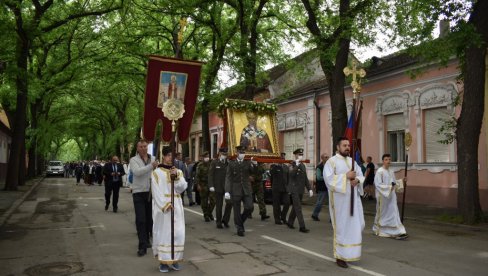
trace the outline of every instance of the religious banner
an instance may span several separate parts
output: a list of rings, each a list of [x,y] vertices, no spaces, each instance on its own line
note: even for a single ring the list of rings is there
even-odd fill
[[[155,139],[156,128],[158,121],[162,121],[161,139],[166,142],[170,142],[172,135],[172,122],[169,118],[177,125],[178,142],[187,142],[195,110],[199,86],[202,63],[197,61],[192,61],[152,55],[149,57],[144,104],[144,117],[142,133],[145,140],[152,141]]]

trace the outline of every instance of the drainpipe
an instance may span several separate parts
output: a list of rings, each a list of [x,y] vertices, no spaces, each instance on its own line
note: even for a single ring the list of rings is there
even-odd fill
[[[315,136],[316,136],[316,163],[317,165],[320,161],[320,154],[321,156],[320,150],[321,146],[320,137],[321,114],[320,109],[318,102],[318,95],[320,90],[319,89],[315,89],[314,96],[314,101],[313,101],[316,111],[316,124],[315,128],[316,132]]]

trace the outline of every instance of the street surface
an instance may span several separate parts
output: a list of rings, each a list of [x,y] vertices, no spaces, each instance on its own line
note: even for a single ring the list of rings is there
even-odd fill
[[[332,246],[333,236],[327,208],[322,209],[320,222],[311,221],[312,206],[304,206],[305,224],[311,230],[309,234],[298,233],[298,222],[293,230],[283,225],[275,225],[273,219],[261,221],[255,204],[254,218],[246,221],[246,237],[237,236],[233,225],[228,229],[217,229],[214,222],[205,223],[199,206],[185,207],[186,231],[185,258],[181,271],[169,273],[183,275],[332,275],[488,275],[488,232],[484,229],[438,225],[409,221],[405,225],[410,238],[407,242],[373,236],[371,230],[373,217],[365,215],[366,227],[363,233],[363,253],[361,261],[355,263],[347,269],[340,268],[334,263]],[[126,189],[120,189],[119,213],[104,210],[104,186],[75,185],[75,179],[46,178],[0,229],[0,275],[160,275],[157,262],[152,256],[150,249],[145,257],[136,257],[137,240],[131,193]],[[272,214],[272,208],[268,204],[268,214]]]

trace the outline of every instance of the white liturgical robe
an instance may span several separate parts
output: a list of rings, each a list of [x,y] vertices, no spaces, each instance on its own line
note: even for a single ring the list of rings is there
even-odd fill
[[[350,211],[351,186],[350,181],[346,176],[346,172],[351,171],[352,159],[349,157],[344,157],[338,153],[326,162],[323,173],[325,182],[327,186],[329,195],[329,209],[334,232],[334,258],[346,261],[355,261],[359,260],[361,256],[362,238],[362,232],[365,224],[362,203],[360,197],[363,193],[362,185],[364,181],[364,177],[360,168],[355,161],[355,166],[356,178],[361,182],[355,186],[353,191],[354,197],[354,212],[352,217]]]
[[[171,256],[171,212],[169,208],[171,201],[171,187],[170,170],[165,168],[160,167],[153,171],[151,184],[153,203],[152,209],[153,215],[153,241],[152,245],[153,253],[157,257],[161,264],[169,264],[176,263],[183,260],[183,256],[185,239],[185,223],[183,206],[181,197],[181,193],[186,190],[187,184],[181,170],[177,170],[177,177],[174,182],[175,197],[174,208],[174,260]]]
[[[394,172],[390,169],[386,169],[382,167],[377,170],[374,181],[376,189],[376,197],[377,201],[376,206],[376,214],[373,226],[373,230],[374,234],[383,237],[395,237],[406,233],[405,228],[401,222],[398,209],[396,193],[394,187],[392,190],[392,183],[397,183]]]

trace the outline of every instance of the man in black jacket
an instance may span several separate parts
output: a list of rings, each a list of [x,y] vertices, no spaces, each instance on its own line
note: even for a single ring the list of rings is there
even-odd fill
[[[312,216],[311,216],[314,221],[319,221],[319,220],[318,216],[321,210],[323,204],[325,199],[326,204],[328,204],[328,199],[327,201],[328,194],[326,185],[323,176],[323,169],[325,164],[329,158],[330,157],[326,154],[322,154],[321,157],[321,162],[316,168],[316,185],[317,201]]]
[[[103,173],[105,177],[105,197],[106,201],[105,210],[108,210],[110,203],[110,198],[113,190],[113,212],[117,212],[118,208],[117,203],[118,205],[119,191],[122,184],[122,177],[125,173],[123,166],[119,162],[118,156],[113,156],[111,162],[106,164],[103,169]]]
[[[287,223],[286,217],[289,209],[290,203],[290,196],[286,189],[288,182],[288,165],[284,163],[277,163],[270,166],[270,179],[272,187],[273,207],[273,215],[275,222],[275,224],[282,225],[283,223]],[[281,158],[285,160],[286,153],[281,153]],[[280,207],[283,205],[283,208]]]

